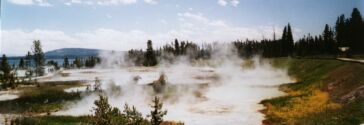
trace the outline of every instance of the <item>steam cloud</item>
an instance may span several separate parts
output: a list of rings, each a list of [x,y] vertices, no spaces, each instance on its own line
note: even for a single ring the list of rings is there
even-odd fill
[[[217,124],[260,124],[264,116],[257,111],[263,107],[258,104],[261,100],[281,95],[276,86],[280,84],[291,82],[285,70],[273,68],[270,64],[257,57],[251,60],[243,60],[239,58],[233,48],[228,44],[224,45],[218,45],[217,51],[212,54],[212,59],[203,61],[194,61],[188,60],[188,57],[175,57],[179,60],[170,64],[164,61],[156,67],[137,67],[126,61],[123,54],[105,52],[100,54],[102,61],[100,65],[93,69],[70,70],[66,71],[70,75],[62,79],[72,79],[76,78],[84,80],[92,80],[96,77],[100,78],[102,82],[102,87],[109,99],[111,105],[122,109],[125,103],[136,106],[137,109],[145,115],[149,113],[151,101],[154,96],[160,96],[164,104],[164,108],[168,110],[168,114],[164,119],[169,120],[182,121],[188,125],[200,125],[207,124],[212,125]],[[65,109],[55,113],[57,115],[84,115],[91,114],[93,103],[98,97],[95,93],[85,97],[79,101],[70,103]],[[153,87],[147,84],[151,83],[159,78],[162,73],[166,76],[167,85],[165,89],[162,93],[157,93],[153,91]]]

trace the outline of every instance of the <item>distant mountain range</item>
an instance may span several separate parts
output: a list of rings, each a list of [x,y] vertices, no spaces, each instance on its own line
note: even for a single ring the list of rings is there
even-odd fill
[[[98,56],[101,51],[109,51],[107,50],[94,49],[78,48],[61,48],[63,49],[58,49],[46,52],[45,53],[45,57],[48,58],[62,58],[67,57],[71,58],[78,57],[95,56]]]
[[[57,59],[66,57],[70,58],[83,57],[94,56],[98,56],[100,52],[112,52],[114,51],[110,50],[94,49],[84,48],[63,48],[59,49],[48,51],[44,53],[46,59]],[[16,59],[24,58],[24,56],[10,56],[9,59],[18,60]],[[118,52],[123,53],[123,51],[115,51],[113,52]]]

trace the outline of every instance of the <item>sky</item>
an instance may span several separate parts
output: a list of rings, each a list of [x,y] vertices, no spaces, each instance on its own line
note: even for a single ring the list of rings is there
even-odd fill
[[[325,23],[334,26],[336,19],[339,15],[344,14],[349,17],[354,7],[358,8],[363,14],[364,10],[364,0],[1,0],[1,36],[0,53],[12,56],[20,56],[24,55],[29,51],[34,40],[40,40],[44,51],[48,51],[63,48],[92,48],[109,50],[126,51],[130,49],[145,49],[147,40],[152,40],[154,47],[158,47],[166,43],[171,43],[175,39],[192,41],[199,44],[215,42],[229,42],[239,39],[254,39],[259,40],[265,38],[272,38],[274,30],[279,38],[280,37],[284,26],[290,23],[293,28],[293,33],[295,40],[309,33],[314,35],[322,33]]]

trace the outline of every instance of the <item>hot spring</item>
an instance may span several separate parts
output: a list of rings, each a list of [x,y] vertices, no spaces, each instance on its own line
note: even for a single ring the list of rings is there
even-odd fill
[[[181,121],[188,125],[193,125],[250,124],[254,125],[260,124],[265,117],[258,111],[263,108],[259,103],[262,100],[284,94],[278,90],[277,86],[283,83],[287,83],[291,81],[285,70],[273,68],[269,63],[255,59],[252,65],[248,66],[244,66],[244,60],[239,60],[238,63],[222,63],[218,65],[193,65],[184,63],[180,63],[171,65],[163,65],[155,67],[137,67],[139,66],[104,68],[64,70],[62,73],[68,75],[58,75],[45,80],[50,81],[85,80],[92,85],[96,76],[101,82],[101,87],[109,98],[109,104],[122,110],[125,103],[135,106],[144,116],[150,113],[150,107],[151,101],[154,96],[159,96],[163,101],[163,108],[168,111],[165,120]],[[80,101],[68,103],[63,110],[53,113],[53,115],[71,115],[75,116],[84,115],[88,115],[92,113],[93,102],[99,97],[95,93],[84,97]],[[156,93],[149,84],[158,79],[163,73],[166,81],[166,86],[162,92]],[[86,87],[80,87],[64,90],[67,91],[84,91]]]

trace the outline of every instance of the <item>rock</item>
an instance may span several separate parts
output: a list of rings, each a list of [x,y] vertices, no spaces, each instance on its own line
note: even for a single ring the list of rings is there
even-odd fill
[[[362,86],[361,86],[357,88],[349,93],[341,97],[340,99],[342,103],[348,103],[353,101],[357,99],[364,99],[364,85]]]
[[[133,80],[135,83],[139,81],[141,78],[138,74],[137,76],[135,76],[134,75]]]
[[[165,75],[163,74],[161,74],[158,80],[154,81],[149,85],[152,85],[155,92],[158,93],[162,93],[164,91],[166,84]]]

